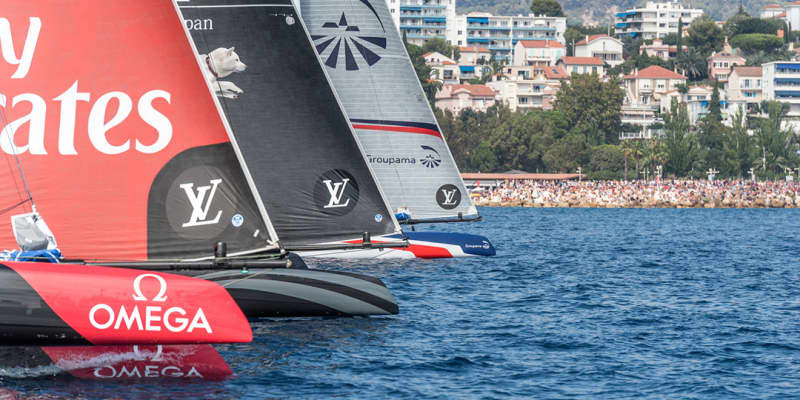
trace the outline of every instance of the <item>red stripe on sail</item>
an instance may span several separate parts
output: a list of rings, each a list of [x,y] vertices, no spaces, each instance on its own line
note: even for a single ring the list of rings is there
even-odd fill
[[[439,131],[429,129],[416,127],[396,126],[371,125],[359,124],[353,124],[353,128],[357,129],[378,130],[383,131],[402,132],[409,133],[422,134],[429,135],[437,137],[442,138],[442,137]]]

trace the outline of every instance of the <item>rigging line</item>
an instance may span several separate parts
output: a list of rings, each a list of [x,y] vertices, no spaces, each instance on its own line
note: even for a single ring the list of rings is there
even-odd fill
[[[6,132],[9,128],[5,114],[5,106],[0,109],[0,121],[3,125],[2,135],[7,137],[12,149],[15,162],[19,171],[20,175],[22,181],[29,200],[31,204],[33,211],[36,212],[35,204],[26,178],[20,161],[18,155],[17,151],[11,132]]]
[[[32,202],[32,200],[30,199],[25,199],[13,205],[0,210],[0,215],[2,215],[14,209],[19,206],[24,204],[30,201]]]

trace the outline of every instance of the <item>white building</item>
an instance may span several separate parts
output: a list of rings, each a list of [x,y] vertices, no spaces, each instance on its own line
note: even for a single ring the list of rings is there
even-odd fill
[[[405,33],[409,44],[422,45],[427,40],[433,38],[448,39],[448,22],[455,17],[456,0],[386,0],[393,19],[401,34]]]
[[[692,126],[696,126],[710,112],[710,102],[713,95],[713,87],[709,86],[690,86],[686,94],[681,94],[678,90],[674,90],[661,96],[660,101],[660,110],[662,114],[670,111],[673,100],[686,104],[689,117],[689,121]],[[726,120],[728,105],[725,92],[720,90],[720,106],[723,120]]]
[[[630,37],[649,39],[662,38],[671,33],[677,33],[679,18],[687,26],[695,19],[703,15],[703,9],[689,9],[676,1],[674,2],[647,2],[644,8],[637,8],[617,13],[615,18],[616,34],[619,38]]]
[[[514,47],[513,60],[513,65],[520,66],[554,66],[559,59],[566,55],[566,48],[564,44],[560,42],[552,40],[519,40]]]
[[[768,4],[761,8],[760,13],[760,18],[765,19],[774,18],[785,12],[784,8],[777,4]]]
[[[780,61],[767,63],[762,65],[763,74],[762,81],[762,93],[763,99],[768,101],[775,100],[790,105],[788,116],[793,117],[800,117],[800,62],[796,61]]]
[[[795,1],[785,5],[785,14],[784,18],[791,30],[796,32],[800,30],[800,1]],[[774,17],[775,18],[780,18],[780,13]]]
[[[431,78],[447,84],[459,83],[460,79],[460,68],[454,60],[437,52],[430,52],[425,54],[424,53],[425,64],[431,67]]]
[[[577,57],[595,57],[600,59],[606,64],[612,67],[622,64],[624,62],[623,55],[623,43],[619,40],[606,35],[594,35],[588,36],[575,44],[575,51],[574,55]]]
[[[489,13],[482,13],[474,12],[466,15],[458,15],[448,22],[449,32],[448,40],[454,45],[463,46],[482,46],[488,48],[492,53],[495,59],[511,60],[513,47],[521,40],[549,40],[564,43],[564,36],[567,26],[565,17],[551,17],[530,15],[526,16],[496,16]]]

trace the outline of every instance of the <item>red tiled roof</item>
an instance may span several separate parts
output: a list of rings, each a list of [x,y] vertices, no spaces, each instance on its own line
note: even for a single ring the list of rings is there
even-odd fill
[[[733,72],[736,72],[738,76],[749,77],[759,77],[763,76],[763,72],[762,67],[754,67],[738,66],[733,67]]]
[[[588,42],[591,42],[598,39],[603,38],[610,38],[610,36],[606,34],[597,34],[599,35],[594,35],[590,36]],[[580,45],[587,44],[586,38],[576,43],[576,45]]]
[[[461,52],[467,52],[486,53],[490,53],[490,51],[484,47],[478,46],[461,46],[460,49]]]
[[[546,79],[565,79],[570,78],[566,71],[562,66],[547,66],[541,68],[545,75]]]
[[[765,9],[782,9],[784,8],[777,4],[769,4],[761,8]]]
[[[688,78],[675,72],[656,65],[653,65],[642,70],[638,71],[638,74],[633,74],[625,76],[624,79],[686,79]]]
[[[521,43],[523,47],[528,48],[565,48],[564,44],[561,43],[555,40],[522,40],[518,42]]]
[[[465,90],[474,96],[495,97],[495,92],[491,88],[485,85],[481,84],[450,84],[444,86],[451,89],[451,93],[454,93],[458,91]]]
[[[563,56],[558,62],[563,62],[567,65],[604,65],[602,59],[595,57],[579,57]]]
[[[772,17],[775,18],[783,18],[787,16],[786,12],[783,12],[774,16]],[[798,3],[800,3],[799,1]]]
[[[429,56],[430,55],[431,55],[435,52],[427,52],[429,53],[425,53],[423,56],[424,58]]]

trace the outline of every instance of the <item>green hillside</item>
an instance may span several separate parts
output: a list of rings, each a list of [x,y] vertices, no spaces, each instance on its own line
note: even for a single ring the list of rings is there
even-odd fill
[[[615,12],[646,4],[646,0],[559,0],[569,18],[569,24],[579,24],[583,22],[588,24],[601,23],[605,24],[611,21]],[[461,14],[471,11],[485,11],[501,15],[528,14],[530,0],[457,0],[457,12]],[[723,20],[734,14],[740,4],[739,0],[688,0],[683,2],[685,5],[703,9],[716,20]],[[781,2],[766,0],[743,0],[742,3],[747,12],[754,16],[758,15],[761,7],[767,4]]]

